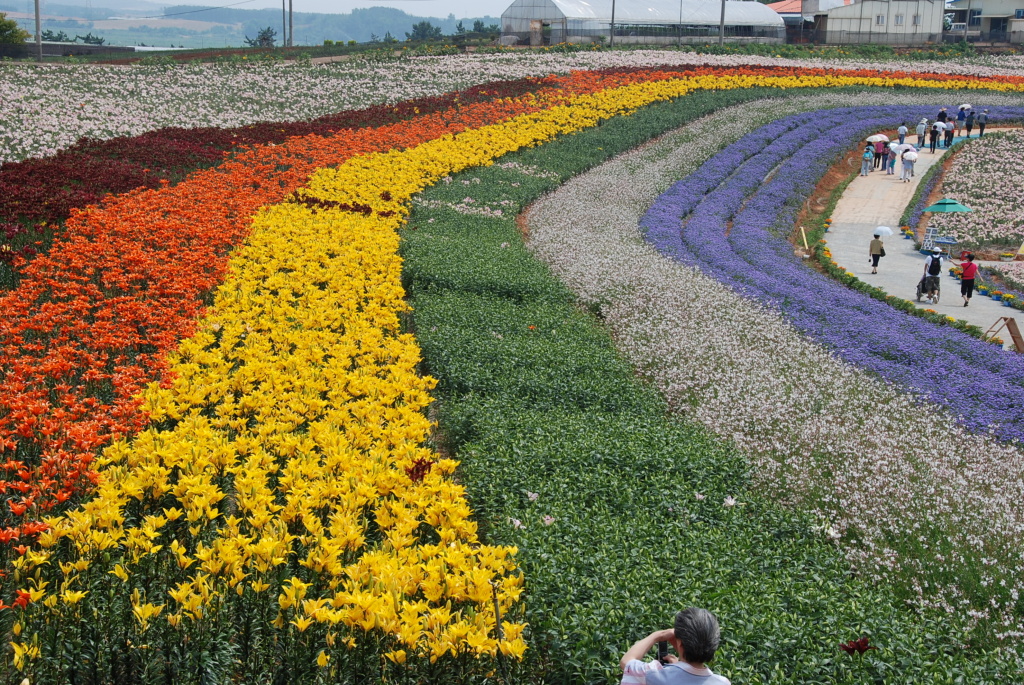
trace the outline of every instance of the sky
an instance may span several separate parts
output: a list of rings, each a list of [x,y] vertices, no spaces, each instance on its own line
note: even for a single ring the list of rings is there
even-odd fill
[[[458,18],[488,16],[499,17],[513,0],[307,0],[292,0],[294,12],[343,13],[350,13],[353,9],[375,7],[394,7],[414,16],[445,17],[452,13]],[[165,0],[165,4],[193,4],[207,6],[232,6],[241,9],[253,9],[276,8],[281,6],[281,0],[178,0],[170,3]],[[102,0],[93,0],[94,4],[102,4]]]

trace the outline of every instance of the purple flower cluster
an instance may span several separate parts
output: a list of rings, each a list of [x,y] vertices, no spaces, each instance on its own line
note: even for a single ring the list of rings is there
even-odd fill
[[[828,167],[866,134],[932,115],[937,108],[892,106],[825,110],[783,118],[748,134],[661,195],[640,222],[648,241],[663,253],[683,263],[695,266],[742,294],[780,310],[795,327],[828,347],[848,362],[878,374],[882,378],[952,410],[970,430],[989,431],[1001,439],[1024,441],[1024,355],[1010,354],[950,327],[940,326],[909,315],[845,286],[803,265],[787,240],[800,208]],[[1024,118],[1024,108],[991,107],[992,121]]]

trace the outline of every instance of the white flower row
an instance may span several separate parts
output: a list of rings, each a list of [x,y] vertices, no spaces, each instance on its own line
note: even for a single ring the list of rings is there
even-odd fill
[[[884,96],[867,93],[857,96],[792,97],[733,108],[710,116],[576,179],[536,204],[527,215],[531,249],[590,306],[598,306],[622,353],[665,394],[672,408],[738,445],[750,460],[755,487],[769,496],[816,511],[829,538],[840,537],[849,561],[867,578],[896,581],[916,594],[919,602],[962,616],[972,608],[970,622],[991,624],[1005,637],[1024,635],[1020,617],[1014,613],[1015,598],[1024,588],[1024,452],[960,430],[945,410],[919,402],[838,359],[791,328],[779,314],[744,298],[698,271],[663,258],[641,239],[637,221],[659,192],[694,170],[720,147],[763,124],[793,112],[838,106],[885,104]],[[928,104],[923,97],[901,92],[901,103]],[[971,379],[949,379],[967,385]]]
[[[19,64],[0,65],[0,162],[51,155],[83,137],[106,138],[135,135],[164,127],[236,126],[261,121],[298,121],[344,110],[440,94],[487,82],[591,69],[640,67],[656,65],[762,66],[767,62],[778,66],[861,68],[925,71],[973,75],[1024,74],[1024,56],[940,62],[887,63],[881,62],[775,59],[746,55],[717,56],[667,50],[642,50],[615,52],[584,52],[572,54],[526,53],[417,58],[391,63],[376,63],[357,60],[318,65],[275,64],[240,66],[202,64],[174,67],[84,65],[31,66]]]
[[[1002,276],[1010,287],[1019,290],[1024,290],[1024,263],[1020,262],[1013,262],[994,265],[991,267]]]

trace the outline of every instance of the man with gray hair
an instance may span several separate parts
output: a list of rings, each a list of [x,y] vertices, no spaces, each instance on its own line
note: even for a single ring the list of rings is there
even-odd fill
[[[673,629],[659,630],[636,642],[621,659],[620,666],[624,675],[620,685],[730,685],[730,681],[707,668],[706,663],[712,660],[720,642],[720,631],[716,617],[707,610],[691,607],[677,613]],[[679,656],[667,655],[662,662],[658,660],[646,662],[641,660],[657,642],[669,642]]]

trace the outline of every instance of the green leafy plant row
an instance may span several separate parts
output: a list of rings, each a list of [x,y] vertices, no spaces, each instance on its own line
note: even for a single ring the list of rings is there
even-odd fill
[[[677,609],[696,604],[716,612],[723,627],[723,646],[712,668],[739,683],[992,683],[1013,681],[1005,654],[964,648],[957,627],[928,615],[917,615],[891,598],[887,589],[859,581],[829,540],[826,526],[760,497],[748,487],[746,462],[731,445],[670,414],[661,397],[638,380],[596,318],[576,305],[573,297],[525,247],[514,217],[529,203],[575,174],[711,111],[772,94],[753,90],[699,93],[608,122],[592,130],[503,158],[495,166],[466,172],[421,194],[403,237],[404,279],[414,309],[409,322],[422,346],[425,370],[438,379],[439,447],[462,461],[460,473],[484,533],[490,542],[515,545],[528,586],[524,604],[531,648],[518,676],[521,682],[616,683],[618,659],[632,641],[669,622]],[[866,636],[877,649],[852,658],[838,644]]]

